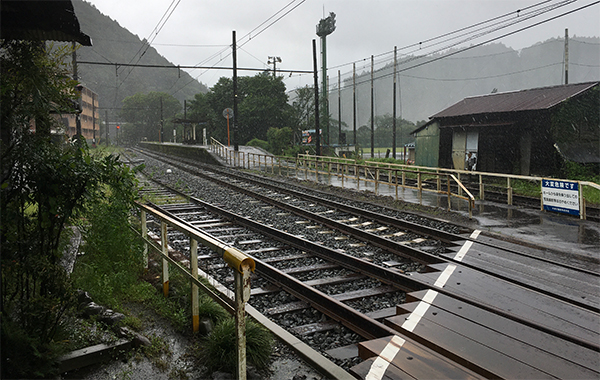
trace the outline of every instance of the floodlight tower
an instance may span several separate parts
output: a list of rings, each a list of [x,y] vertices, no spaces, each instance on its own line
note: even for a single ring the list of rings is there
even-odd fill
[[[334,32],[335,30],[335,13],[331,12],[328,17],[320,20],[316,27],[316,34],[321,38],[322,70],[322,86],[323,112],[326,118],[324,137],[325,144],[329,144],[329,111],[328,102],[327,79],[326,49],[326,36]]]

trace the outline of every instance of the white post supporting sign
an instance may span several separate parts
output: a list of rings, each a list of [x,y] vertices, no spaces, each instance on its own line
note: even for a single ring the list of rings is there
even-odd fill
[[[544,179],[541,181],[542,199],[543,209],[549,211],[565,213],[578,216],[581,214],[580,205],[579,182],[575,181],[569,181],[550,179]]]

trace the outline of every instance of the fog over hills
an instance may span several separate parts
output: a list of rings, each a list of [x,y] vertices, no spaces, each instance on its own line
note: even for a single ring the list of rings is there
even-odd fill
[[[134,63],[156,65],[172,65],[173,69],[157,68],[141,68],[106,66],[83,64],[78,64],[78,71],[80,79],[88,87],[99,95],[99,102],[101,109],[101,117],[104,117],[104,110],[109,111],[110,118],[114,121],[123,98],[139,92],[147,93],[153,91],[165,92],[171,94],[183,103],[183,99],[192,99],[196,93],[206,92],[207,88],[184,71],[179,69],[156,51],[153,47],[149,47],[138,63],[137,57],[141,47],[146,46],[138,36],[131,33],[109,17],[104,15],[91,4],[81,0],[72,1],[82,31],[91,37],[93,46],[89,47],[80,47],[77,51],[77,61],[124,63]]]
[[[489,44],[459,53],[418,67],[414,66],[441,56],[416,57],[412,56],[399,58],[397,82],[397,116],[412,121],[426,120],[434,114],[466,97],[477,96],[495,92],[505,92],[563,84],[565,79],[564,68],[564,39],[551,39],[518,51],[498,43]],[[571,36],[569,40],[569,83],[576,83],[600,80],[600,38],[590,38]],[[393,113],[393,63],[386,66],[374,72],[374,90],[375,116]],[[357,127],[370,123],[370,62],[368,67],[357,73],[356,83],[357,109]],[[352,75],[343,77],[341,86],[342,112],[342,121],[352,128],[353,90]],[[336,79],[330,81],[330,114],[337,119],[338,107],[337,72]]]
[[[398,117],[414,122],[427,119],[434,114],[466,97],[487,94],[493,91],[502,92],[554,85],[564,83],[564,38],[553,38],[518,51],[499,43],[493,43],[462,52],[421,66],[414,66],[442,56],[400,56],[397,77]],[[147,44],[89,3],[82,0],[72,0],[82,30],[92,38],[93,47],[80,47],[77,52],[79,61],[172,65],[173,69],[155,68],[137,68],[78,64],[80,80],[99,95],[102,118],[105,110],[109,111],[109,117],[114,121],[123,98],[139,92],[162,91],[173,95],[183,103],[183,99],[192,99],[196,93],[208,91],[206,86],[196,80],[183,70],[179,69],[150,46],[138,62],[139,50]],[[569,83],[600,81],[600,38],[569,36]],[[374,86],[374,116],[392,115],[393,70],[392,61],[384,65],[376,66]],[[357,127],[368,124],[370,119],[370,63],[357,68],[356,88],[357,104]],[[341,81],[342,121],[351,129],[353,124],[353,86],[351,73],[344,73]],[[329,70],[330,81],[329,110],[334,119],[338,119],[338,105],[337,72]],[[293,88],[287,88],[289,94],[293,97]]]

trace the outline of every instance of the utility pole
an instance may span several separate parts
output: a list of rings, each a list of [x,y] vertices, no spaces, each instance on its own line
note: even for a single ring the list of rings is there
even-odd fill
[[[338,144],[341,145],[342,128],[341,115],[341,74],[339,69],[338,72]]]
[[[355,146],[355,152],[357,149],[357,124],[356,126],[357,121],[356,108],[356,65],[357,64],[353,63],[353,142]]]
[[[160,131],[159,142],[162,143],[164,142],[164,128],[163,109],[163,100],[161,96],[160,101]]]
[[[269,56],[268,59],[268,64],[273,64],[273,77],[276,77],[276,63],[281,63],[282,61],[280,57],[273,56]]]
[[[396,100],[397,72],[397,48],[395,45],[394,50],[394,57],[393,80],[393,121],[392,125],[393,133],[392,132],[393,138],[393,149],[392,156],[395,160],[396,158],[396,120],[397,116],[396,111],[396,104],[397,98]]]
[[[374,88],[373,84],[374,78],[374,57],[372,54],[371,59],[371,112],[371,158],[375,158],[374,151]]]
[[[81,91],[82,87],[80,84],[76,84],[76,90],[78,95],[77,106],[77,110],[75,118],[76,120],[76,128],[75,139],[79,140],[82,132],[81,129],[81,114],[82,110],[81,103]],[[78,80],[78,69],[77,64],[76,43],[72,41],[72,53],[73,75],[73,79],[76,83]]]
[[[106,145],[108,146],[110,145],[109,134],[109,126],[108,111],[105,111],[105,118],[106,136]]]
[[[314,80],[315,102],[315,141],[316,155],[317,157],[321,155],[320,142],[320,136],[319,113],[319,100],[318,77],[317,55],[316,46],[316,40],[314,39],[312,40],[313,50],[313,60]]]
[[[238,121],[237,123],[238,115],[238,106],[237,102],[238,98],[237,87],[237,56],[236,35],[236,31],[233,31],[232,36],[233,41],[232,45],[233,51],[233,97],[233,136],[234,150],[235,152],[239,151],[238,138]]]
[[[95,124],[96,119],[95,114],[95,99],[94,92],[92,92],[92,119],[93,137],[93,146],[97,145],[96,144]]]
[[[564,51],[565,58],[564,56],[565,64],[565,84],[569,83],[568,79],[569,65],[568,43],[569,36],[568,33],[568,29],[565,29],[565,49],[564,47],[565,53]]]

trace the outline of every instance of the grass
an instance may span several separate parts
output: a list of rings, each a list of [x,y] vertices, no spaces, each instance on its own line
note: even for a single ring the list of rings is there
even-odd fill
[[[227,318],[217,325],[210,335],[203,339],[195,351],[195,354],[206,367],[208,372],[221,371],[235,373],[236,367],[236,353],[235,320],[232,318]],[[251,319],[246,319],[246,351],[248,363],[252,365],[258,370],[264,370],[268,367],[273,345],[273,336],[259,324]]]

